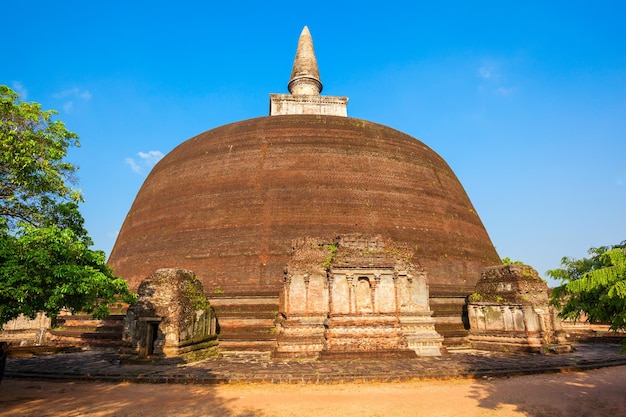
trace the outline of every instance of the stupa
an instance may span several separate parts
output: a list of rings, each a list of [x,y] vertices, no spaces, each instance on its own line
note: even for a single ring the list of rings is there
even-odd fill
[[[425,270],[436,327],[448,342],[465,335],[462,311],[466,296],[472,293],[484,267],[501,264],[500,259],[471,201],[453,171],[441,157],[421,141],[389,127],[347,116],[347,97],[321,96],[322,84],[309,30],[306,26],[300,36],[287,94],[270,94],[270,115],[230,124],[206,131],[180,144],[157,164],[144,182],[123,224],[108,262],[116,274],[128,281],[132,289],[137,289],[142,280],[162,268],[179,268],[194,271],[216,309],[223,332],[230,327],[247,326],[248,334],[254,334],[254,314],[261,315],[260,305],[277,305],[286,267],[292,255],[294,241],[309,237],[331,242],[339,236],[357,234],[382,237],[411,249],[412,259],[407,260]],[[228,304],[246,306],[250,320],[244,325],[233,312],[229,317],[224,306]]]

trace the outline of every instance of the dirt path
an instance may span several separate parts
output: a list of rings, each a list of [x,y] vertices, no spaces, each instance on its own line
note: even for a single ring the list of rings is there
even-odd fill
[[[295,416],[299,417],[358,416],[424,416],[435,417],[522,416],[545,417],[626,416],[626,367],[614,367],[580,373],[551,374],[476,381],[466,380],[380,384],[296,385],[221,385],[217,386],[78,383],[17,380],[4,380],[0,386],[0,416],[174,416],[178,417],[207,416],[249,417],[258,416]]]

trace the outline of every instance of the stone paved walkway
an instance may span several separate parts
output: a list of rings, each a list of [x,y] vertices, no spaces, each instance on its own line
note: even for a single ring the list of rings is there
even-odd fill
[[[239,382],[254,383],[320,383],[405,381],[423,379],[439,379],[497,377],[536,373],[573,371],[611,366],[626,365],[626,354],[619,354],[621,344],[584,344],[574,344],[575,352],[566,354],[521,354],[499,353],[470,350],[457,350],[443,356],[412,359],[380,360],[353,360],[306,362],[275,362],[250,358],[213,359],[192,363],[135,364],[119,362],[116,351],[98,350],[39,356],[8,358],[4,378],[20,378],[61,380],[120,381],[155,383],[190,383],[209,384]]]

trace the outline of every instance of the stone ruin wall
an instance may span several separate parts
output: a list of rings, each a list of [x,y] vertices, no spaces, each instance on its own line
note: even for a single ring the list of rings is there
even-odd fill
[[[122,355],[130,358],[165,357],[180,356],[187,360],[197,360],[217,353],[216,321],[214,312],[203,292],[202,284],[191,271],[176,269],[159,269],[139,285],[137,302],[128,308],[124,328],[124,344],[121,350]]]
[[[546,283],[539,277],[537,271],[530,266],[513,264],[490,267],[484,269],[475,291],[468,299],[468,315],[470,327],[470,343],[475,348],[491,350],[540,352],[549,349],[560,352],[571,351],[571,346],[566,343],[557,310],[549,304],[548,288]]]
[[[50,338],[48,332],[51,327],[52,320],[45,314],[40,312],[32,319],[22,315],[15,319],[9,321],[0,328],[0,340],[12,344],[16,344],[20,346],[37,346],[47,344]]]
[[[287,267],[281,301],[282,318],[275,357],[290,357],[316,359],[320,357],[348,357],[362,354],[378,356],[414,357],[418,355],[440,355],[442,338],[436,333],[428,304],[428,290],[425,273],[408,262],[412,255],[409,251],[378,236],[347,235],[337,239],[334,243],[326,243],[322,240],[310,238],[297,240],[294,244],[294,253]]]

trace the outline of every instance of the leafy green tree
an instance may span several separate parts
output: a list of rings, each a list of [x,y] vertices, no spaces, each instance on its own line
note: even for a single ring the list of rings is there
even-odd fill
[[[79,146],[78,136],[68,130],[62,122],[52,118],[58,113],[52,110],[43,111],[38,103],[22,102],[17,94],[6,86],[0,86],[0,216],[9,222],[9,227],[15,227],[19,221],[37,225],[44,221],[51,210],[55,210],[55,203],[61,201],[71,201],[78,202],[82,199],[80,192],[68,186],[75,181],[73,175],[77,168],[65,160],[69,146]]]
[[[125,281],[115,276],[106,265],[104,252],[89,249],[93,242],[84,227],[84,221],[77,206],[82,199],[79,191],[71,188],[77,168],[65,160],[69,146],[79,146],[78,135],[67,130],[62,122],[54,119],[55,111],[42,111],[40,104],[20,101],[18,95],[7,86],[0,86],[0,326],[21,314],[32,317],[40,310],[54,317],[63,309],[93,313],[98,316],[109,314],[108,306],[119,300],[131,302],[134,295],[129,292]]]
[[[562,269],[548,270],[547,274],[553,278],[561,280],[562,284],[553,290],[551,302],[555,305],[562,306],[560,316],[576,320],[586,313],[589,321],[596,322],[610,323],[612,331],[626,331],[626,240],[621,243],[610,247],[592,248],[588,251],[590,258],[576,259],[564,257],[561,262]]]

